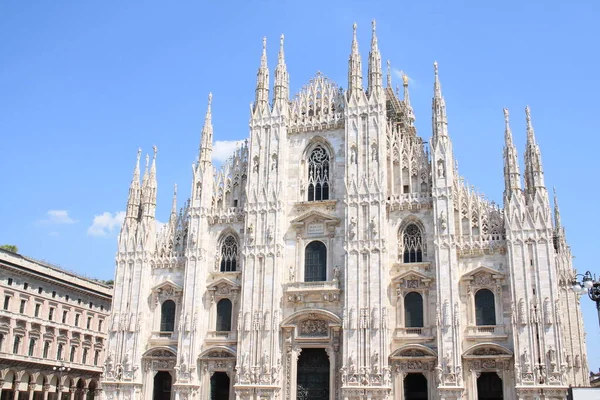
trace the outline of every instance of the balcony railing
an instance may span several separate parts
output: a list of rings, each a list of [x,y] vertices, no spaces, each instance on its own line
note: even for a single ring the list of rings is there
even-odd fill
[[[468,326],[466,335],[471,338],[475,338],[486,337],[484,338],[493,337],[507,336],[504,325],[480,325],[476,326]]]
[[[433,331],[431,327],[397,327],[394,333],[394,338],[399,340],[422,341],[427,341],[433,339]]]

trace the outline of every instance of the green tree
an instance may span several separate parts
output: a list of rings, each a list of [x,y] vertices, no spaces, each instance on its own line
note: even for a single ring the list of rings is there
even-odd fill
[[[12,245],[6,244],[4,245],[0,245],[0,249],[8,251],[14,253],[18,253],[18,248],[16,245]]]

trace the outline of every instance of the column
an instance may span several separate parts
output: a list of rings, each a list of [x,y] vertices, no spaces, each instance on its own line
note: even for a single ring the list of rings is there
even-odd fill
[[[29,396],[29,400],[33,400],[34,395],[36,386],[38,386],[35,384],[29,384],[28,387]]]
[[[14,393],[13,398],[16,400],[20,399],[19,398],[19,387],[21,382],[17,380],[15,380],[13,385],[14,389]]]
[[[75,395],[77,388],[73,387],[72,387],[69,389],[70,393],[70,400],[74,400]]]
[[[48,399],[48,395],[50,388],[50,384],[44,384],[42,389],[43,391],[43,400],[47,400]]]
[[[4,379],[0,379],[0,398],[1,398],[3,390],[4,383],[5,383]]]

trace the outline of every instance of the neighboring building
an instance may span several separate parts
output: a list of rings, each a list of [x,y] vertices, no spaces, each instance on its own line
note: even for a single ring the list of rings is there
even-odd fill
[[[98,395],[106,342],[107,323],[110,313],[112,288],[87,278],[76,275],[44,262],[0,249],[0,298],[2,302],[0,310],[0,400],[55,400],[59,399],[74,400],[93,399]]]
[[[365,89],[356,35],[352,42],[346,91],[319,73],[290,101],[282,36],[271,99],[265,42],[259,70],[248,139],[218,171],[212,164],[211,95],[192,181],[192,194],[179,212],[175,195],[169,222],[157,233],[155,215],[157,187],[156,149],[140,183],[139,152],[118,245],[114,301],[103,390],[109,399],[380,399],[557,399],[566,397],[568,386],[589,386],[585,339],[578,297],[571,289],[573,269],[556,199],[552,210],[528,108],[526,114],[527,147],[525,152],[524,187],[508,118],[505,110],[504,146],[504,210],[470,188],[459,174],[447,122],[445,105],[435,64],[432,137],[426,141],[417,134],[405,76],[402,100],[392,91],[390,75],[383,87],[381,61],[374,25],[368,64],[368,84]]]

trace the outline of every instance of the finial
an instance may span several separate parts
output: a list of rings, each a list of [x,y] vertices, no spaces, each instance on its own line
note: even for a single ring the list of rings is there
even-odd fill
[[[266,36],[263,36],[262,43],[263,47],[263,51],[266,52]]]
[[[390,60],[387,60],[387,87],[390,88],[392,87],[391,68],[391,65]]]
[[[146,169],[148,169],[149,165],[149,156],[150,155],[146,154],[146,159],[145,157],[146,165]]]
[[[531,120],[530,109],[528,105],[527,105],[525,109],[526,116],[526,120],[528,127],[528,129],[531,125]]]
[[[154,158],[156,158],[157,154],[157,146],[155,145],[153,145]]]
[[[506,126],[510,125],[509,124],[509,110],[507,108],[503,108],[505,123]]]
[[[403,73],[402,77],[403,83],[403,84],[406,88],[408,85],[409,79],[407,75],[408,74]]]
[[[280,47],[283,48],[284,40],[284,34],[281,34],[280,39]]]
[[[373,34],[375,34],[376,28],[376,21],[374,18],[372,21],[372,30]]]
[[[212,92],[209,92],[208,97],[208,107],[211,107],[212,101]]]
[[[357,22],[353,23],[353,33],[354,39],[356,39],[357,23],[355,23]]]
[[[140,148],[138,148],[137,157],[137,164],[139,165],[140,158],[142,151],[142,149]]]
[[[438,73],[438,65],[437,61],[434,61],[434,65],[433,63],[434,69],[434,73],[437,79]]]

